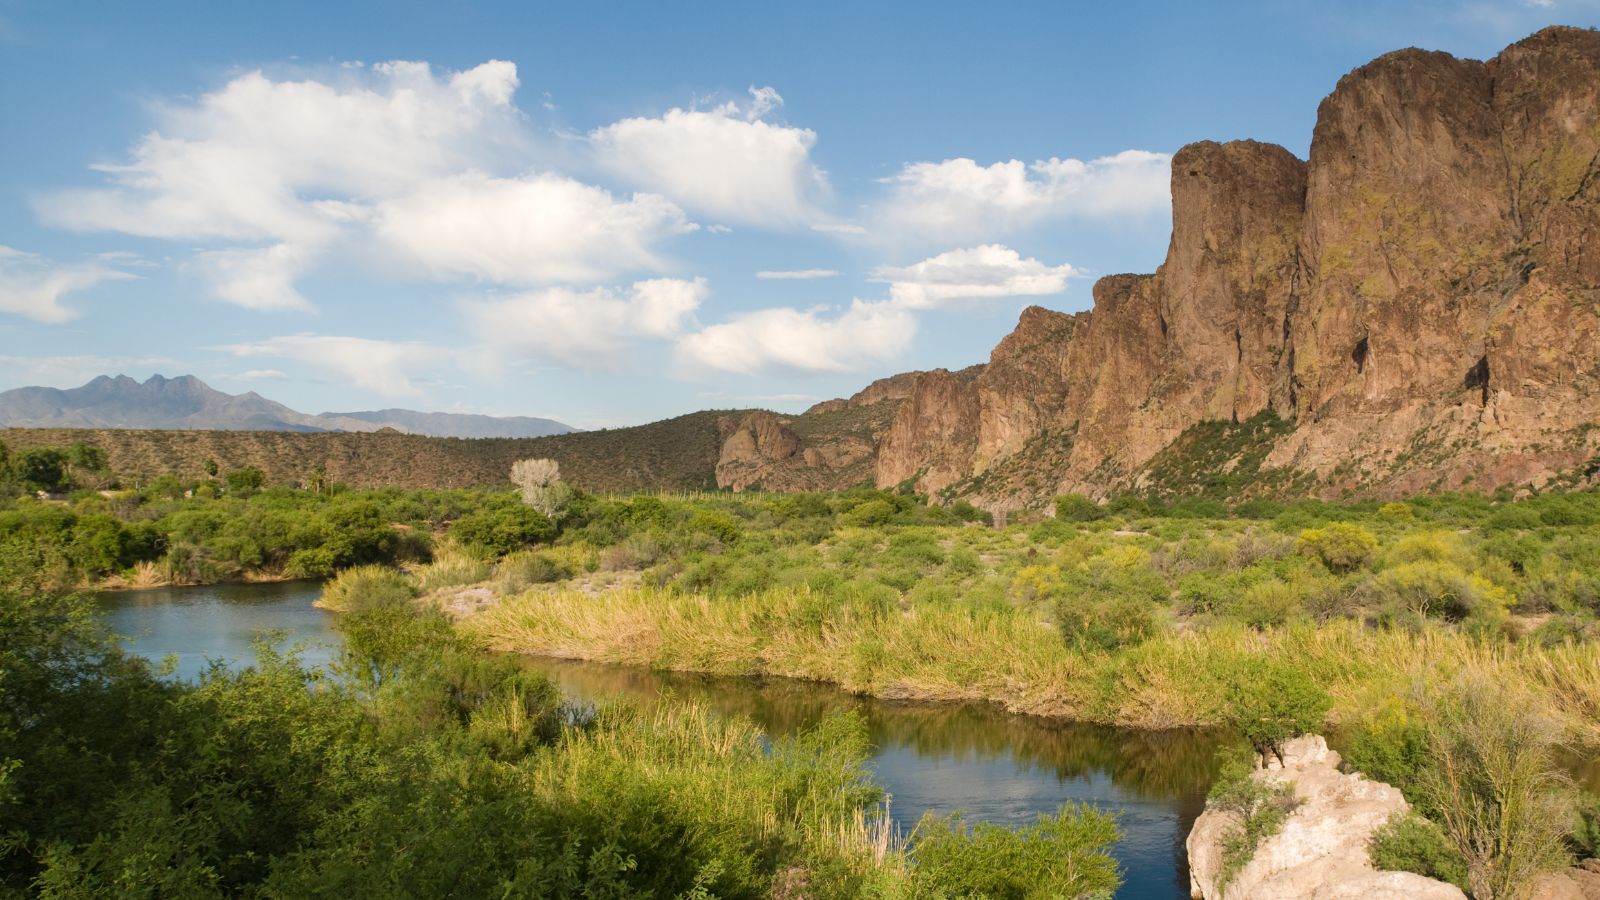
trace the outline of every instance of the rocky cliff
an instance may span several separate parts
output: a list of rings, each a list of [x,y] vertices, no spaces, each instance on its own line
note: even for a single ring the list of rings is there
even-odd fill
[[[982,368],[900,375],[874,406],[893,409],[893,418],[867,452],[879,487],[914,484],[921,493],[968,496],[995,509],[1039,503],[1068,490],[1099,496],[1124,490],[1389,496],[1426,490],[1522,488],[1593,481],[1600,465],[1600,249],[1600,32],[1558,27],[1541,31],[1484,63],[1416,49],[1388,54],[1346,75],[1319,108],[1308,162],[1276,146],[1249,141],[1192,143],[1173,156],[1173,232],[1166,259],[1154,275],[1116,275],[1095,284],[1093,311],[1071,316],[1031,307]],[[837,413],[854,401],[831,401],[816,410]],[[767,478],[765,487],[785,488],[786,477]],[[812,466],[808,485],[828,481]]]

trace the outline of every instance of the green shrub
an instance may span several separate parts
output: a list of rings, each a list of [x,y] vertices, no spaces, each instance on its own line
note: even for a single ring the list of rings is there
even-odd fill
[[[1338,573],[1350,572],[1369,565],[1377,553],[1378,545],[1376,537],[1361,526],[1343,522],[1333,522],[1323,527],[1302,530],[1296,544],[1297,551],[1320,560],[1331,571]]]
[[[1577,823],[1569,839],[1575,856],[1580,859],[1600,858],[1600,794],[1581,790],[1577,802]]]
[[[1367,711],[1353,729],[1344,756],[1350,767],[1374,780],[1384,782],[1399,788],[1409,801],[1426,815],[1425,799],[1419,789],[1419,776],[1429,763],[1428,735],[1415,710],[1395,698]]]
[[[1222,858],[1217,880],[1219,890],[1223,890],[1252,859],[1262,841],[1278,833],[1297,804],[1292,786],[1284,784],[1273,784],[1252,777],[1254,767],[1248,758],[1236,755],[1226,756],[1208,794],[1208,806],[1237,816],[1240,820],[1222,834]]]
[[[961,521],[979,523],[986,525],[993,525],[993,514],[976,507],[967,500],[957,500],[948,507],[949,512]]]
[[[373,608],[405,605],[416,596],[415,585],[400,572],[380,565],[367,565],[344,570],[325,585],[317,605],[338,612],[357,612]]]
[[[1453,622],[1465,622],[1486,633],[1493,633],[1501,627],[1509,615],[1510,596],[1502,589],[1476,574],[1470,574],[1449,562],[1421,561],[1405,563],[1379,573],[1371,580],[1368,592],[1387,623],[1417,627],[1423,619],[1438,618]]]
[[[1248,656],[1241,659],[1231,677],[1226,692],[1229,721],[1253,747],[1263,761],[1270,755],[1282,759],[1282,744],[1288,739],[1321,729],[1331,706],[1331,697],[1313,676],[1290,660],[1272,659],[1260,656]]]
[[[1068,494],[1056,497],[1055,504],[1056,520],[1064,522],[1084,522],[1097,520],[1105,517],[1108,512],[1093,500],[1081,494]]]
[[[1143,498],[1132,494],[1123,494],[1111,499],[1105,508],[1108,514],[1122,515],[1132,517],[1149,516],[1152,512],[1151,504]]]
[[[1111,651],[1142,643],[1154,636],[1161,629],[1155,606],[1147,601],[1132,597],[1120,597],[1097,599],[1090,595],[1068,592],[1057,600],[1055,614],[1063,639],[1073,648]]]
[[[968,576],[977,574],[983,570],[982,560],[978,553],[969,547],[959,546],[951,550],[946,560],[946,569],[955,575]]]
[[[265,482],[265,474],[257,467],[245,467],[238,469],[232,470],[227,473],[224,480],[230,495],[245,498],[251,497],[261,489]]]
[[[868,501],[854,507],[841,516],[841,521],[847,525],[857,527],[876,527],[888,524],[895,516],[897,512],[896,507],[889,500],[880,499]]]
[[[1557,757],[1562,737],[1561,727],[1546,717],[1529,697],[1484,675],[1469,673],[1442,689],[1423,695],[1420,719],[1427,734],[1428,763],[1418,775],[1418,788],[1432,817],[1441,824],[1446,838],[1466,862],[1470,893],[1476,897],[1513,897],[1528,889],[1538,876],[1569,864],[1564,840],[1574,819],[1573,798]]]
[[[725,546],[733,546],[739,542],[743,532],[738,522],[727,514],[711,510],[697,510],[689,519],[685,527],[692,532],[709,535]]]
[[[1250,585],[1228,605],[1229,614],[1245,624],[1259,629],[1283,625],[1304,613],[1303,607],[1293,588],[1284,582],[1276,580],[1266,580]]]
[[[497,557],[536,543],[548,541],[555,536],[557,526],[546,516],[534,508],[518,503],[503,503],[498,505],[482,507],[459,518],[450,526],[449,535],[468,552],[484,556]]]
[[[1464,890],[1469,889],[1466,862],[1435,823],[1414,814],[1401,814],[1393,817],[1373,834],[1368,847],[1374,867],[1380,870],[1410,872],[1453,884]]]
[[[1086,805],[1065,806],[1053,816],[1040,815],[1034,824],[1013,830],[987,821],[969,825],[958,816],[943,817],[927,814],[911,835],[915,864],[912,875],[912,896],[934,898],[993,898],[997,900],[1110,896],[1121,883],[1120,871],[1108,850],[1120,837],[1114,816]]]

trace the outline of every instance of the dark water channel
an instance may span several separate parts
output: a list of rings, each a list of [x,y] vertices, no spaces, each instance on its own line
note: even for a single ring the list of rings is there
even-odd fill
[[[925,812],[964,811],[968,818],[1022,825],[1066,802],[1088,802],[1119,813],[1124,837],[1114,850],[1126,876],[1119,898],[1187,898],[1188,876],[1182,842],[1200,811],[1213,773],[1215,737],[1191,732],[1157,733],[1056,723],[1008,715],[985,706],[888,702],[853,697],[829,686],[778,679],[728,679],[536,658],[528,663],[552,677],[571,696],[589,701],[623,696],[648,703],[667,696],[700,701],[719,713],[747,715],[772,736],[788,734],[844,707],[859,710],[868,722],[875,751],[871,762],[878,782],[891,794],[891,815],[906,833]],[[301,644],[304,661],[315,666],[331,660],[339,642],[329,614],[312,606],[320,587],[313,582],[200,587],[106,594],[101,604],[113,629],[130,638],[132,651],[154,659],[176,656],[176,677],[193,678],[214,658],[237,664],[251,660],[254,635],[263,630],[282,630],[286,644]]]

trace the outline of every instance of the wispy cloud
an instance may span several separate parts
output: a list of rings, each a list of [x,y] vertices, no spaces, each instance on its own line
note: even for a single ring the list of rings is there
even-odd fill
[[[841,274],[837,270],[829,269],[804,269],[800,270],[763,270],[756,273],[756,278],[768,280],[811,280],[835,277]]]
[[[423,393],[417,382],[421,375],[446,361],[448,355],[439,348],[419,342],[402,342],[333,335],[298,334],[224,346],[219,349],[241,358],[267,358],[288,360],[357,387],[390,397],[415,397]]]
[[[35,254],[0,245],[0,312],[15,314],[40,322],[54,324],[69,321],[82,315],[77,309],[65,305],[64,300],[70,295],[88,290],[105,282],[135,279],[135,275],[112,268],[101,261],[72,264],[57,263]]]

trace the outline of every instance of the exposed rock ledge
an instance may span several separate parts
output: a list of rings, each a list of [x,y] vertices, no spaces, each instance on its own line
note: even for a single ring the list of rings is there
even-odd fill
[[[1190,863],[1192,896],[1198,900],[1265,900],[1269,898],[1308,898],[1332,900],[1464,900],[1465,895],[1455,886],[1412,873],[1376,871],[1366,850],[1371,835],[1393,815],[1404,813],[1409,806],[1396,787],[1339,771],[1340,758],[1320,736],[1310,735],[1286,743],[1281,767],[1275,760],[1251,777],[1271,782],[1291,784],[1300,805],[1290,814],[1279,833],[1262,841],[1253,859],[1220,892],[1216,883],[1222,867],[1223,836],[1239,822],[1236,814],[1208,808],[1199,818],[1186,842]]]

